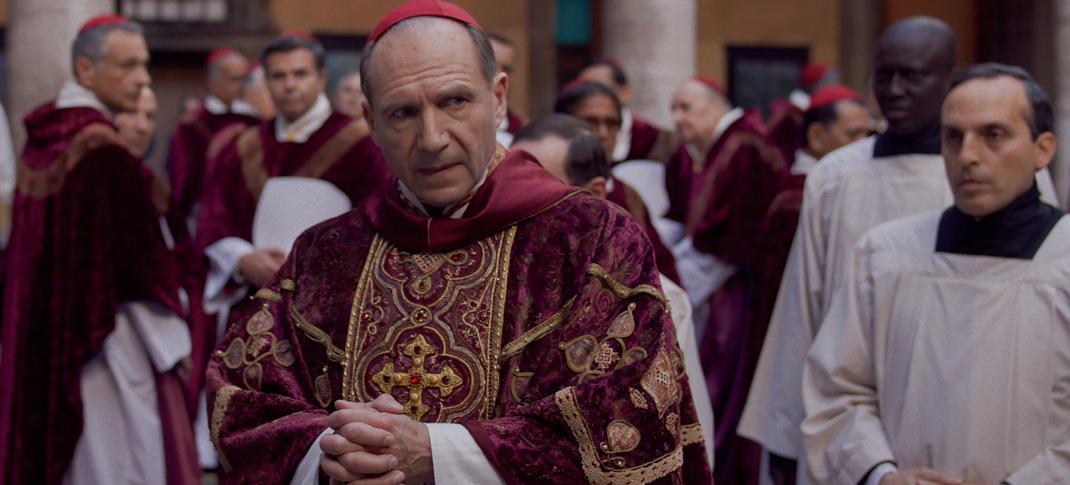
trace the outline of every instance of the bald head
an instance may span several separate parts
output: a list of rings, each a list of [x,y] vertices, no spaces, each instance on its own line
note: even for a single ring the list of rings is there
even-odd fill
[[[369,104],[374,104],[373,77],[375,53],[380,50],[393,50],[389,46],[399,44],[415,36],[426,39],[453,35],[461,29],[467,32],[470,42],[462,43],[464,50],[474,57],[488,85],[493,83],[498,68],[493,47],[484,33],[474,26],[447,19],[436,17],[422,16],[405,20],[392,27],[378,39],[365,46],[360,66],[361,86]],[[384,49],[378,49],[381,44]],[[399,55],[396,51],[393,55]]]
[[[893,134],[904,136],[921,135],[938,128],[941,104],[948,88],[950,76],[955,64],[957,55],[957,42],[954,34],[945,22],[931,17],[912,17],[895,23],[886,30],[879,40],[875,54],[873,78],[874,93]]]

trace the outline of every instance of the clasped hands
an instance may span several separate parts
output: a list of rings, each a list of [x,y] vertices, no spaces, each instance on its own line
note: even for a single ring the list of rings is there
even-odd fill
[[[426,425],[413,420],[403,413],[404,407],[388,394],[382,394],[369,404],[346,401],[336,401],[336,410],[327,417],[328,425],[334,432],[323,436],[319,442],[323,455],[320,462],[320,471],[330,479],[330,484],[370,485],[410,483],[420,484],[433,482],[433,473],[429,434]]]

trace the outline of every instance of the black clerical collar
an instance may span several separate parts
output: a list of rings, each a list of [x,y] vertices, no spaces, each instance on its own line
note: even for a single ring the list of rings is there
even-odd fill
[[[1035,185],[1003,208],[980,219],[967,215],[954,206],[944,211],[939,224],[936,247],[937,252],[1031,260],[1064,213],[1060,210],[1041,201],[1039,191]]]
[[[918,154],[941,154],[940,139],[940,129],[938,124],[919,135],[906,136],[893,134],[887,131],[876,136],[874,147],[874,158],[888,157],[901,155]]]

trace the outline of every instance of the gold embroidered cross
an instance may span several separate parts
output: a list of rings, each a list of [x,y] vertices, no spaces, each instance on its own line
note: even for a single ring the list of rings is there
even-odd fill
[[[385,393],[390,393],[395,386],[407,387],[409,391],[409,400],[404,404],[406,414],[418,421],[430,410],[430,406],[422,402],[422,393],[425,388],[431,388],[438,389],[440,396],[445,397],[450,395],[454,389],[462,384],[460,376],[448,365],[444,366],[440,373],[427,373],[424,367],[425,357],[438,353],[436,349],[430,345],[422,335],[418,335],[404,347],[403,354],[410,357],[412,361],[412,366],[408,372],[395,372],[393,363],[386,363],[381,371],[372,376],[372,381]]]

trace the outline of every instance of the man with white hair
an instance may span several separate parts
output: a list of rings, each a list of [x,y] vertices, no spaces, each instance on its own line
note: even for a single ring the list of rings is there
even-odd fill
[[[258,483],[315,482],[320,474],[335,481],[371,480],[378,483],[650,482],[709,483],[709,468],[680,353],[650,245],[637,223],[621,209],[557,180],[523,151],[506,152],[495,140],[496,128],[505,115],[508,75],[496,71],[492,49],[475,20],[457,5],[433,0],[414,0],[394,9],[374,28],[362,59],[366,120],[397,180],[355,210],[305,231],[277,275],[255,295],[255,309],[235,323],[209,369],[213,432],[228,478]]]

